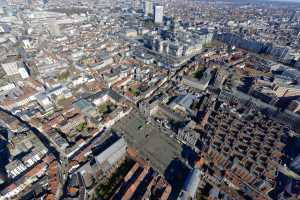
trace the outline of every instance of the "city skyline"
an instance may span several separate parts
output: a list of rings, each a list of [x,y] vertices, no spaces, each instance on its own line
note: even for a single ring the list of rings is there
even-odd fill
[[[0,200],[194,200],[291,200],[300,199],[300,9],[296,2],[260,0],[251,1],[223,0],[159,0],[0,0]]]

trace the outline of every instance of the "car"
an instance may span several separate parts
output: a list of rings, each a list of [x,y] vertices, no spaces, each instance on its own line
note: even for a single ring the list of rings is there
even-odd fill
[[[168,129],[171,129],[171,127],[169,123],[164,123],[164,127]]]

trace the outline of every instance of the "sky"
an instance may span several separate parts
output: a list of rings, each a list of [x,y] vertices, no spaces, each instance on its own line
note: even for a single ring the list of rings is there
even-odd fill
[[[299,2],[300,4],[300,0],[273,0],[271,1],[275,1],[288,2]]]

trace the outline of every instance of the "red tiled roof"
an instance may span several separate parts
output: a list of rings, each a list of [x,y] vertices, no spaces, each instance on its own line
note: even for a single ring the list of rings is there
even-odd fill
[[[25,176],[30,177],[37,175],[45,166],[45,163],[41,163],[37,165],[25,174]]]
[[[11,184],[8,186],[7,187],[8,190],[11,191],[12,191],[17,188],[16,184],[12,183],[14,184]]]
[[[45,199],[46,200],[56,200],[54,195],[52,194],[48,194]]]

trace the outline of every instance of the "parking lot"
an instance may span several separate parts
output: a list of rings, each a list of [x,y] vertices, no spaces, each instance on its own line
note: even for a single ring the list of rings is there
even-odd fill
[[[135,149],[145,160],[149,160],[152,166],[160,172],[163,173],[174,158],[180,158],[182,149],[180,144],[171,138],[166,135],[158,128],[147,122],[144,118],[138,111],[134,110],[129,115],[125,117],[115,124],[112,128],[117,131],[123,134],[125,138],[129,145]]]

